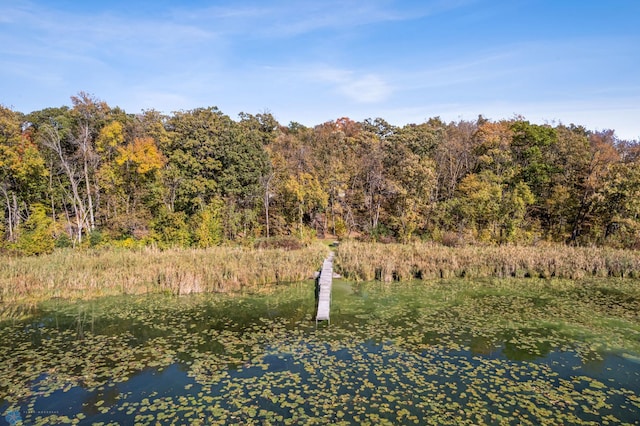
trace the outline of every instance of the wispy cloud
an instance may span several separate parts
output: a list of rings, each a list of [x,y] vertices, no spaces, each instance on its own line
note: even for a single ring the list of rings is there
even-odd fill
[[[501,49],[497,51],[481,51],[469,54],[454,60],[446,60],[438,62],[427,62],[409,71],[400,71],[396,74],[398,83],[402,85],[403,89],[412,91],[416,90],[442,88],[476,84],[490,80],[497,80],[516,73],[519,67],[514,60],[519,50]]]
[[[392,91],[391,87],[381,78],[379,76],[371,74],[367,74],[347,81],[340,85],[340,90],[350,98],[358,102],[367,103],[378,103],[385,100],[391,95]]]
[[[45,48],[55,51],[97,53],[91,49],[103,49],[103,53],[111,51],[130,52],[135,49],[140,54],[144,54],[146,49],[156,51],[163,48],[176,48],[194,43],[202,43],[215,39],[216,33],[207,28],[167,19],[149,19],[139,16],[129,16],[115,12],[103,13],[69,12],[49,9],[45,6],[32,4],[28,2],[20,2],[13,7],[9,6],[1,10],[9,24],[15,27],[22,37],[15,36],[16,41],[22,44],[23,52],[27,49],[38,52]],[[3,37],[9,37],[4,32]]]
[[[165,87],[171,84],[171,79],[185,78],[184,73],[191,72],[186,78],[194,78],[196,69],[200,75],[202,70],[209,71],[215,68],[226,47],[218,38],[215,32],[207,28],[170,19],[160,19],[156,17],[129,16],[120,12],[84,12],[59,10],[25,1],[19,1],[14,4],[0,7],[0,13],[7,21],[6,27],[0,30],[0,56],[5,64],[16,64],[12,70],[0,70],[0,78],[5,75],[22,87],[32,86],[44,93],[68,90],[67,97],[80,90],[95,91],[97,96],[107,96],[114,93],[111,89],[117,84],[128,86],[129,98],[136,98],[131,91],[137,84],[151,80],[161,73],[165,78],[161,84]],[[18,74],[14,70],[26,70]]]
[[[300,65],[288,68],[282,67],[268,67],[269,73],[280,75],[281,78],[298,80],[303,85],[310,87],[326,86],[328,90],[338,95],[343,99],[351,102],[367,104],[374,104],[384,101],[393,95],[393,87],[381,76],[372,72],[339,68],[321,64],[322,65]]]
[[[293,2],[280,0],[267,3],[259,2],[238,5],[234,3],[223,6],[215,6],[195,11],[175,9],[175,15],[189,22],[208,22],[216,25],[221,31],[236,34],[277,37],[291,37],[322,30],[354,29],[360,26],[394,21],[415,20],[467,5],[477,0],[434,0],[402,5],[386,0],[373,0],[365,2],[357,0],[344,0],[312,1],[308,0]]]
[[[316,85],[318,81],[327,82],[331,84],[332,90],[336,93],[341,95],[350,101],[358,103],[378,103],[387,99],[392,93],[392,89],[380,76],[373,74],[360,74],[355,72],[345,71],[340,72],[318,73],[311,73],[317,77]]]

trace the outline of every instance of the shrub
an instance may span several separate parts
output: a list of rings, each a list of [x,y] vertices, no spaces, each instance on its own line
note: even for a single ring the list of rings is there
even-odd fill
[[[45,207],[41,204],[33,204],[29,218],[20,226],[19,231],[18,238],[15,244],[15,248],[18,253],[24,255],[38,255],[52,252],[55,246],[54,231],[54,221],[47,215]]]
[[[335,220],[335,233],[336,237],[340,239],[344,238],[347,234],[347,227],[345,222],[341,217],[337,217]]]

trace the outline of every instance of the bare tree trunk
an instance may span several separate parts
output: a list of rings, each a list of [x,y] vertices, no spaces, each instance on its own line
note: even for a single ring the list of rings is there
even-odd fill
[[[269,208],[270,198],[270,186],[271,182],[275,175],[275,173],[270,173],[269,175],[261,177],[261,182],[263,186],[264,190],[263,202],[265,211],[266,233],[266,237],[269,238],[270,236]]]
[[[87,209],[88,211],[89,227],[91,231],[95,228],[95,221],[93,204],[93,200],[91,188],[88,171],[88,165],[86,159],[84,162],[84,173],[85,187],[87,199]]]
[[[81,242],[82,238],[82,231],[85,227],[88,234],[89,228],[86,224],[86,208],[80,195],[79,186],[79,182],[73,169],[69,159],[65,158],[64,152],[62,148],[60,137],[56,129],[48,126],[45,128],[46,136],[44,143],[47,147],[53,150],[57,155],[60,161],[60,166],[67,177],[69,181],[72,193],[67,195],[73,207],[75,216],[78,236],[78,241]]]
[[[12,195],[13,204],[13,208],[14,224],[16,230],[19,228],[20,224],[20,218],[21,220],[20,214],[17,196],[14,192]]]
[[[302,240],[303,234],[303,206],[301,201],[299,204],[299,213],[300,237]]]
[[[379,221],[380,212],[381,202],[379,198],[378,199],[377,203],[376,201],[375,212],[373,222],[373,227],[374,229],[377,228]]]
[[[334,197],[332,193],[331,200],[331,211],[332,231],[332,235],[336,235],[335,216],[335,212]],[[328,227],[327,223],[326,225],[325,223],[325,227]],[[326,218],[325,221],[326,223]]]
[[[65,203],[63,203],[64,207],[65,219],[66,217],[68,227],[67,230],[68,233],[73,245],[74,248],[76,244],[76,240],[73,231],[73,226],[69,212]]]
[[[175,212],[175,203],[177,196],[177,190],[180,183],[180,180],[177,178],[169,176],[165,176],[163,179],[163,185],[166,191],[163,195],[163,201],[165,206],[169,212]]]
[[[266,228],[266,237],[268,238],[270,237],[269,218],[269,195],[266,191],[264,204],[265,208],[265,212]]]
[[[5,199],[7,212],[7,216],[9,236],[9,242],[15,242],[15,238],[14,227],[15,227],[14,222],[13,208],[12,207],[10,198],[7,190],[3,185],[2,190]]]
[[[52,215],[53,220],[55,223],[57,219],[56,214],[55,204],[53,194],[53,178],[52,167],[50,167],[49,170],[49,192],[48,190],[51,205]]]
[[[87,200],[87,210],[89,222],[89,229],[91,230],[95,229],[95,221],[93,199],[90,179],[89,176],[89,162],[92,152],[91,152],[89,128],[87,125],[81,125],[81,134],[78,142],[83,161],[83,174]]]

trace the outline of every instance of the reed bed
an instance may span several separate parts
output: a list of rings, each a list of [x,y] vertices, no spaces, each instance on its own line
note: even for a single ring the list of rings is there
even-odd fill
[[[590,277],[607,277],[640,278],[640,252],[592,247],[545,246],[539,247],[505,246],[490,247],[470,246],[453,248],[429,243],[417,243],[409,245],[394,244],[362,243],[349,241],[341,244],[336,253],[336,268],[345,278],[361,281],[381,280],[386,282],[419,279],[450,278],[456,277],[479,278],[497,277],[501,278],[516,277],[580,279]]]
[[[58,251],[46,256],[21,258],[5,257],[0,260],[0,302],[6,305],[15,302],[35,301],[58,297],[68,299],[86,299],[112,295],[166,292],[178,295],[205,292],[259,291],[273,284],[300,281],[309,278],[321,264],[328,251],[326,246],[319,244],[298,250],[270,249],[251,249],[239,247],[219,247],[207,249],[174,249],[162,251],[148,248],[135,251],[122,249],[81,252],[70,250]]]

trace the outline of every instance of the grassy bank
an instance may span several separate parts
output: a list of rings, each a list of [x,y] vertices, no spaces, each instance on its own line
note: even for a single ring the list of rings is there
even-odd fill
[[[462,277],[472,278],[493,277],[503,278],[512,277],[557,278],[576,279],[591,277],[620,277],[640,278],[640,252],[590,247],[582,248],[563,246],[527,247],[512,246],[482,247],[471,246],[454,248],[428,243],[418,243],[410,245],[346,242],[341,244],[336,253],[336,262],[339,271],[345,278],[361,281],[379,280],[383,281]]]
[[[299,281],[309,278],[322,262],[328,250],[325,246],[318,244],[298,250],[268,249],[259,250],[236,247],[219,247],[207,249],[176,249],[160,251],[151,249],[83,251],[63,250],[46,256],[20,258],[6,257],[0,259],[0,301],[4,304],[16,302],[36,301],[57,297],[72,299],[86,299],[109,295],[167,292],[178,295],[200,292],[231,292],[243,290],[257,291],[270,284]]]

